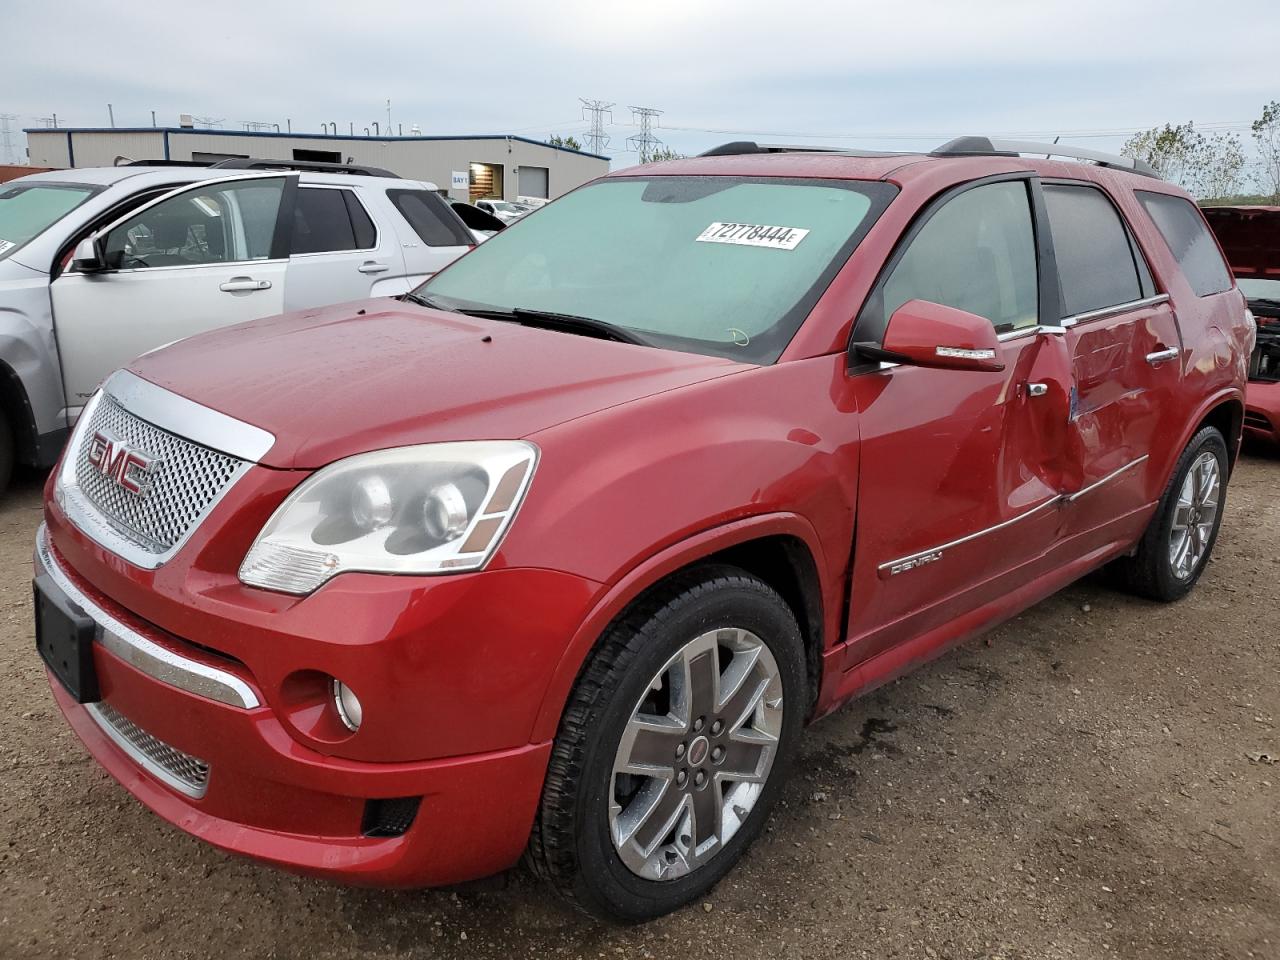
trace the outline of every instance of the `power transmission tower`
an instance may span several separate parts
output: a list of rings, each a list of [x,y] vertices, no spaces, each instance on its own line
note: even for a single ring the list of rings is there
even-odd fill
[[[640,127],[640,132],[629,137],[627,141],[628,146],[638,151],[640,163],[648,163],[658,147],[663,146],[662,141],[653,134],[652,128],[656,119],[664,111],[653,108],[630,106],[633,116],[633,123],[637,123]]]
[[[584,119],[589,115],[590,123],[589,131],[584,137],[591,152],[601,154],[611,141],[611,137],[604,130],[605,116],[608,115],[608,123],[612,124],[612,116],[611,109],[614,103],[600,100],[580,98],[583,108]]]
[[[17,115],[9,114],[0,114],[0,161],[7,163],[16,163],[10,124],[18,119]]]

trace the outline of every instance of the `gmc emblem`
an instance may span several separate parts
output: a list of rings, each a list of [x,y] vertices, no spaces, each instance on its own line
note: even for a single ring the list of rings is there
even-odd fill
[[[104,432],[96,432],[91,439],[88,452],[88,462],[105,476],[126,490],[141,497],[148,496],[151,488],[151,476],[163,461],[130,447],[122,441]]]

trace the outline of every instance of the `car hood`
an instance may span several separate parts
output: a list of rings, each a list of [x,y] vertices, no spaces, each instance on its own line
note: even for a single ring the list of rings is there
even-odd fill
[[[145,379],[196,402],[272,432],[277,440],[261,463],[280,468],[316,468],[351,454],[409,444],[474,439],[519,438],[620,403],[753,368],[726,360],[472,318],[395,301],[377,300],[273,317],[189,338],[134,360],[129,369]]]
[[[1280,279],[1280,207],[1259,206],[1255,207],[1209,207],[1203,211],[1222,247],[1232,271],[1237,278],[1254,279]]]

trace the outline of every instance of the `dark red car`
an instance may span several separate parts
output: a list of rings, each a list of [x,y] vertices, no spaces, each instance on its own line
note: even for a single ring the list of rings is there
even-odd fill
[[[588,910],[626,920],[652,917],[704,894],[742,855],[775,804],[802,726],[1110,562],[1140,595],[1174,601],[1193,587],[1213,547],[1240,435],[1254,326],[1200,212],[1183,191],[1133,169],[1133,162],[1080,151],[1088,163],[1020,157],[1069,149],[965,138],[928,155],[850,155],[730,145],[702,158],[624,170],[575,191],[502,232],[407,296],[287,315],[194,338],[141,358],[108,380],[86,409],[50,486],[36,553],[37,637],[59,706],[95,758],[156,814],[221,848],[294,870],[370,886],[446,885],[510,868],[523,855],[554,888]]]
[[[1257,343],[1250,366],[1244,427],[1247,434],[1275,445],[1280,443],[1280,207],[1208,207],[1204,212],[1222,247],[1240,288],[1257,323]]]

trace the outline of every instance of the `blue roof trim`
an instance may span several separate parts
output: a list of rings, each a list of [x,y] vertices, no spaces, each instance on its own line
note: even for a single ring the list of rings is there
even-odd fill
[[[381,142],[416,141],[505,140],[511,140],[602,160],[609,161],[610,157],[556,145],[517,135],[497,134],[447,136],[437,135],[384,136],[334,135],[319,133],[204,129],[162,127],[110,127],[104,128],[82,127],[22,128],[25,134],[58,133],[72,134],[89,133],[148,133],[209,135],[263,138],[302,138],[335,141],[372,141]]]

